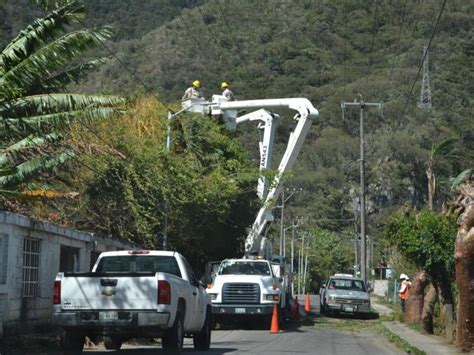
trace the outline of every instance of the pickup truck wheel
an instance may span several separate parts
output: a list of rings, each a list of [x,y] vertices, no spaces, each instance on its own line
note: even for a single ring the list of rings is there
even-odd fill
[[[206,317],[205,322],[201,330],[193,335],[193,342],[195,350],[208,350],[210,347],[211,340],[211,336],[212,316],[210,310],[208,309],[206,313]]]
[[[184,333],[183,324],[183,319],[182,315],[178,311],[173,327],[167,331],[165,335],[162,339],[162,346],[165,351],[173,352],[180,354],[183,348]]]
[[[104,347],[108,350],[118,350],[121,348],[122,344],[122,340],[116,337],[106,336],[103,337]]]
[[[320,313],[323,315],[325,315],[327,312],[325,304],[324,303],[320,305]]]
[[[74,353],[82,353],[84,345],[85,336],[77,332],[69,331],[64,330],[61,335],[60,344],[61,350],[65,353],[69,354]]]

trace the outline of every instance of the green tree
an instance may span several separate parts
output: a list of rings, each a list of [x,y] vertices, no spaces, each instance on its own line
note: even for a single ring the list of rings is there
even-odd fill
[[[318,229],[313,232],[310,242],[309,254],[311,279],[320,285],[332,275],[336,273],[353,273],[353,265],[354,259],[350,239],[342,235],[324,230]]]
[[[388,221],[384,232],[386,237],[396,246],[400,253],[410,260],[414,262],[417,267],[427,272],[433,285],[437,290],[442,304],[445,308],[453,304],[452,284],[454,280],[454,262],[453,257],[456,232],[456,222],[454,216],[447,216],[433,212],[428,209],[424,209],[417,213],[413,211],[406,213],[396,213]]]
[[[79,56],[108,38],[111,33],[109,29],[94,29],[82,28],[72,31],[69,26],[85,18],[84,7],[73,0],[56,9],[46,16],[33,22],[6,46],[0,55],[0,190],[8,194],[17,194],[26,188],[21,185],[38,176],[39,172],[47,170],[63,163],[76,155],[67,140],[67,132],[71,124],[78,121],[91,122],[116,114],[125,103],[123,98],[114,96],[70,94],[61,92],[68,84],[79,81],[89,72],[104,63],[103,59],[88,61],[80,61]]]
[[[61,206],[68,213],[68,219],[75,222],[76,227],[93,231],[138,244],[148,248],[161,248],[163,240],[164,216],[168,217],[168,246],[170,250],[178,250],[186,255],[194,265],[199,265],[204,260],[215,260],[222,257],[241,255],[245,229],[251,222],[257,208],[254,188],[258,175],[258,169],[253,167],[240,143],[219,123],[207,117],[189,114],[176,117],[172,125],[172,150],[167,152],[165,145],[167,130],[167,108],[152,98],[139,100],[119,122],[104,121],[98,129],[99,136],[95,141],[97,145],[113,147],[113,151],[105,151],[100,155],[92,154],[84,162],[93,169],[94,173],[90,174],[79,166],[77,174],[82,176],[80,186],[76,187],[81,193],[82,198],[78,206]]]

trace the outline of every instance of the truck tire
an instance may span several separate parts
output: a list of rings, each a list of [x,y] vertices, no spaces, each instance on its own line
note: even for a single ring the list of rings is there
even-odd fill
[[[82,353],[84,346],[85,335],[79,334],[75,331],[63,330],[61,335],[60,344],[61,350],[66,354]]]
[[[174,324],[172,328],[168,330],[162,339],[162,346],[164,350],[170,352],[180,354],[183,348],[184,333],[183,322],[183,318],[180,312],[177,312]]]
[[[210,309],[208,308],[206,312],[206,317],[205,322],[201,330],[193,335],[193,342],[195,350],[207,350],[210,348],[211,338],[212,316]]]
[[[121,348],[122,344],[122,340],[119,338],[111,336],[104,336],[103,340],[104,344],[104,347],[108,350],[118,350]]]

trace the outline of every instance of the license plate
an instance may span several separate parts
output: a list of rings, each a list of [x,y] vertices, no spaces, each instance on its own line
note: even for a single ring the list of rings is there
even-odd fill
[[[109,321],[118,320],[118,313],[115,311],[107,311],[103,312],[99,312],[99,320],[104,321]]]
[[[235,313],[239,314],[243,314],[246,313],[246,309],[244,308],[235,308]]]
[[[354,312],[354,307],[346,307],[345,306],[344,311],[349,312]]]

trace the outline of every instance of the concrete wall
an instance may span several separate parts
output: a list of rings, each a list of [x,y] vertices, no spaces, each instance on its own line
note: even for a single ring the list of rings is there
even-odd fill
[[[388,280],[374,280],[373,283],[373,294],[383,297],[387,296],[386,295],[388,284]]]
[[[111,250],[130,249],[129,245],[110,239],[97,237],[90,233],[82,232],[50,224],[37,221],[21,215],[0,211],[0,258],[0,338],[3,331],[10,333],[15,333],[21,330],[50,323],[52,310],[52,295],[54,279],[59,270],[61,245],[78,248],[77,271],[89,271],[92,252],[99,252]],[[37,297],[23,297],[23,247],[25,238],[31,238],[40,241],[39,272],[39,291]],[[2,267],[7,276],[2,278]]]

